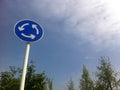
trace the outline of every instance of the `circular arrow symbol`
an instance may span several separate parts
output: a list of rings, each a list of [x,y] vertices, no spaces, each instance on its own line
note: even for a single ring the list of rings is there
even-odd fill
[[[19,30],[22,31],[25,29],[24,27],[30,24],[28,23],[27,23],[23,24],[23,25],[18,27]]]
[[[29,38],[34,39],[35,37],[35,35],[31,34],[29,36],[23,33],[21,33],[21,35],[27,38]]]
[[[39,29],[38,31],[37,25],[33,24],[32,24],[32,28],[36,30],[36,31],[37,36],[39,33]]]

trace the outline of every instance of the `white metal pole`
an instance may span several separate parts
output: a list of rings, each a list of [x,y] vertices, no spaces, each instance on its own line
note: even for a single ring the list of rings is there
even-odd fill
[[[28,60],[30,49],[30,43],[27,43],[26,48],[24,60],[23,70],[22,75],[20,86],[20,90],[24,90],[25,82],[26,75],[27,69]]]

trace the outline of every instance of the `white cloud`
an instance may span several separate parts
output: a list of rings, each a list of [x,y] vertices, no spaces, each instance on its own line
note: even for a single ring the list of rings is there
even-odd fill
[[[82,37],[83,38],[86,40],[87,40],[97,47],[101,46],[102,44],[102,48],[106,48],[107,47],[111,48],[111,47],[120,45],[119,41],[120,37],[120,30],[119,32],[120,24],[118,19],[118,21],[112,17],[115,17],[111,15],[111,12],[109,12],[109,8],[106,8],[106,2],[99,0],[62,0],[56,1],[58,0],[51,0],[53,1],[47,0],[42,1],[38,0],[34,0],[32,3],[32,6],[36,12],[37,12],[45,18],[49,18],[61,20],[62,18],[64,21],[65,27],[65,31],[70,33],[74,33],[75,37],[77,35],[78,38]]]

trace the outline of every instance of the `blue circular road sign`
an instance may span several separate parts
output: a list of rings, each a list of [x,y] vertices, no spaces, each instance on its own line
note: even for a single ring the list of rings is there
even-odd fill
[[[35,22],[30,20],[25,20],[21,21],[17,23],[16,23],[14,28],[16,36],[23,40],[27,42],[33,42],[38,40],[42,38],[43,36],[43,30],[41,26]]]

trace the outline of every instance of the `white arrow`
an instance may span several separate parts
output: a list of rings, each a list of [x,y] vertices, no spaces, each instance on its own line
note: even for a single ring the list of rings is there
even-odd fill
[[[22,31],[23,31],[25,26],[29,25],[29,23],[27,23],[23,24],[23,25],[18,27],[19,30]]]
[[[36,37],[32,34],[29,35],[29,36],[23,33],[21,33],[21,35],[27,38],[35,39],[34,38]]]
[[[36,31],[37,36],[39,33],[39,29],[38,31],[37,25],[33,24],[32,24],[32,28],[36,30]]]

